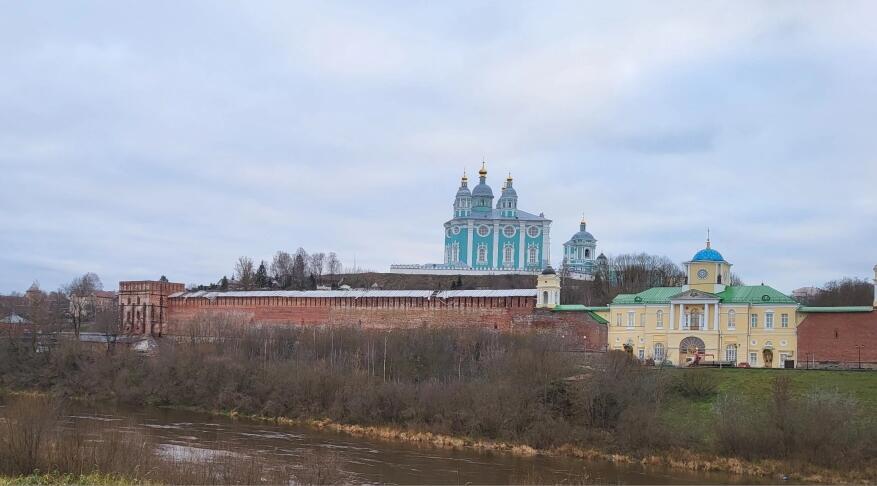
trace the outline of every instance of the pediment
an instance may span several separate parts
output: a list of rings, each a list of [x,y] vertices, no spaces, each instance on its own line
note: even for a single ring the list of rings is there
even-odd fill
[[[684,300],[688,301],[693,300],[698,300],[711,301],[720,300],[720,297],[718,295],[703,291],[694,289],[690,289],[670,297],[670,301],[677,300]]]

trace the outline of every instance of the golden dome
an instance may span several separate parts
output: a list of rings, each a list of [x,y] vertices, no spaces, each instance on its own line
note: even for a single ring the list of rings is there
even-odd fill
[[[483,160],[481,169],[479,171],[479,176],[484,177],[486,177],[487,173],[486,166],[486,162],[484,161]]]

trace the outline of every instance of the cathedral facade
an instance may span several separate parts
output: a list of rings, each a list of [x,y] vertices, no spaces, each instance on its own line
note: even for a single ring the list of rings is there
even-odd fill
[[[487,168],[482,164],[478,184],[470,190],[467,175],[463,176],[453,204],[453,218],[444,224],[444,267],[448,269],[494,271],[521,271],[538,272],[547,267],[549,262],[548,246],[550,241],[550,221],[542,214],[536,215],[518,209],[518,198],[511,175],[507,178],[495,206],[493,189],[487,184]]]

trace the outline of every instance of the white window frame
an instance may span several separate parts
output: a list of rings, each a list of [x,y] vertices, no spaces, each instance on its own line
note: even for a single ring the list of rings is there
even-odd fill
[[[726,350],[725,348],[726,353],[725,358],[726,361],[736,363],[737,361],[737,348],[734,344],[726,345]]]
[[[638,356],[641,361],[643,361],[645,358],[645,350],[641,348],[638,351]]]
[[[757,328],[758,322],[758,315],[754,313],[753,313],[751,314],[750,315],[750,327],[754,329],[755,328]]]
[[[728,330],[735,330],[736,328],[736,311],[732,309],[730,309],[728,313]]]
[[[774,313],[772,312],[766,312],[765,315],[765,329],[769,330],[773,330],[774,328]]]
[[[758,358],[758,353],[756,352],[750,352],[749,355],[749,360],[748,364],[751,366],[755,366],[759,363],[757,362]]]
[[[635,325],[635,315],[636,315],[635,311],[628,311],[627,328],[628,329],[633,329]]]
[[[645,328],[647,324],[647,316],[645,312],[641,315],[640,323],[640,327]]]
[[[663,328],[663,310],[658,310],[656,313],[656,328],[661,329]]]
[[[788,328],[789,326],[789,314],[785,313],[781,314],[781,327],[784,328]]]
[[[663,362],[665,358],[665,347],[663,343],[655,343],[653,348],[654,350],[654,358],[656,362]]]
[[[510,265],[514,263],[514,248],[512,244],[504,244],[503,253],[503,264]]]
[[[483,244],[480,244],[477,249],[477,262],[480,264],[486,264],[487,262],[487,246]]]
[[[622,315],[623,314],[619,313],[617,315],[617,327],[621,327],[622,325]]]
[[[538,247],[534,245],[531,245],[528,249],[528,263],[533,264],[537,263],[538,257]]]

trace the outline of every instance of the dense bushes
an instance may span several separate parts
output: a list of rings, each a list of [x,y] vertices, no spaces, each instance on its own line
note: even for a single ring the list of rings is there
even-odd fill
[[[829,390],[815,390],[798,397],[792,393],[788,377],[779,376],[774,379],[769,401],[765,403],[738,395],[722,395],[716,403],[716,446],[720,452],[751,459],[760,458],[792,458],[829,467],[840,467],[856,464],[877,454],[877,429],[873,422],[862,420],[854,399]]]
[[[418,329],[385,331],[344,328],[242,327],[230,316],[191,323],[188,336],[174,341],[164,340],[158,353],[148,358],[120,348],[111,353],[67,342],[44,353],[33,353],[12,341],[0,342],[0,385],[15,388],[42,388],[63,395],[140,404],[192,406],[273,417],[322,418],[363,425],[390,425],[447,434],[520,442],[544,449],[569,443],[633,453],[654,453],[677,447],[717,452],[748,458],[794,458],[834,467],[875,455],[874,427],[850,398],[819,390],[802,396],[793,394],[787,380],[776,381],[767,401],[726,393],[718,396],[716,374],[710,370],[668,370],[643,367],[625,352],[611,352],[589,358],[559,351],[563,348],[552,336],[504,334],[486,330]],[[706,400],[715,400],[714,415],[707,423],[679,420],[679,405],[696,400],[698,408],[708,407]]]

